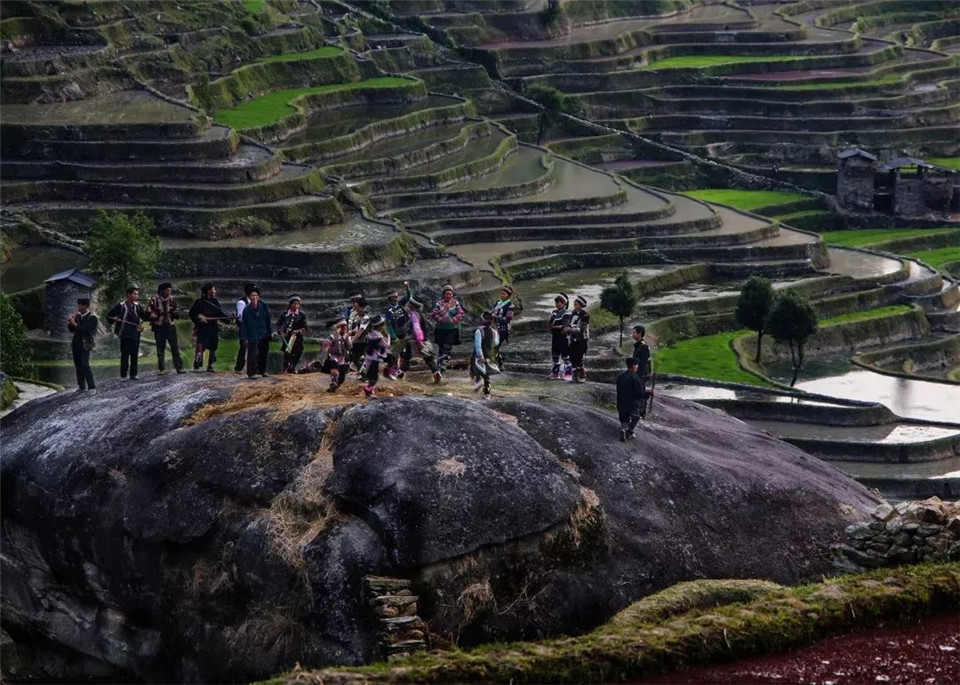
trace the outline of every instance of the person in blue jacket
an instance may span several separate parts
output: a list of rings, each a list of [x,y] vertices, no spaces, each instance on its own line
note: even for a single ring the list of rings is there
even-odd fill
[[[273,336],[271,317],[268,305],[260,299],[260,293],[259,288],[254,287],[249,294],[249,303],[243,310],[240,329],[241,340],[247,347],[247,376],[252,379],[255,375],[266,376],[266,367],[270,341]]]

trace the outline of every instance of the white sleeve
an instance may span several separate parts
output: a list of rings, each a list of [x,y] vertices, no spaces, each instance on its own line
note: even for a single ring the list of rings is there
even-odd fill
[[[244,299],[239,299],[236,305],[236,315],[238,319],[242,317],[243,311],[247,305]]]

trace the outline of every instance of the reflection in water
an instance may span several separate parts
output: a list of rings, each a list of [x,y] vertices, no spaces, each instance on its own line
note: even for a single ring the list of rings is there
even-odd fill
[[[26,247],[13,250],[9,261],[0,267],[0,286],[4,292],[11,293],[32,288],[39,285],[53,274],[73,268],[82,268],[88,260],[84,255],[68,250],[52,247]]]

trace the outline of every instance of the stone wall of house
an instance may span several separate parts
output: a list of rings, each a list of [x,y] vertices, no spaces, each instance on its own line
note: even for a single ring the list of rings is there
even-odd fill
[[[67,329],[67,318],[77,310],[77,298],[84,296],[91,297],[92,293],[91,289],[79,285],[70,281],[58,281],[47,284],[44,313],[43,329],[52,335],[59,337],[65,337],[70,335]]]
[[[875,163],[857,158],[841,161],[837,176],[837,198],[840,205],[846,209],[861,211],[872,211],[875,188]]]

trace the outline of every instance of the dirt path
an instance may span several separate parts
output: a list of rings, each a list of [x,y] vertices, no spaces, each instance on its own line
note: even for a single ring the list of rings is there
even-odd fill
[[[887,627],[829,639],[819,643],[790,653],[746,659],[735,663],[696,668],[635,681],[634,685],[726,684],[771,683],[790,685],[797,683],[815,683],[825,685],[944,685],[960,682],[960,615],[953,614],[930,619],[908,627]]]

